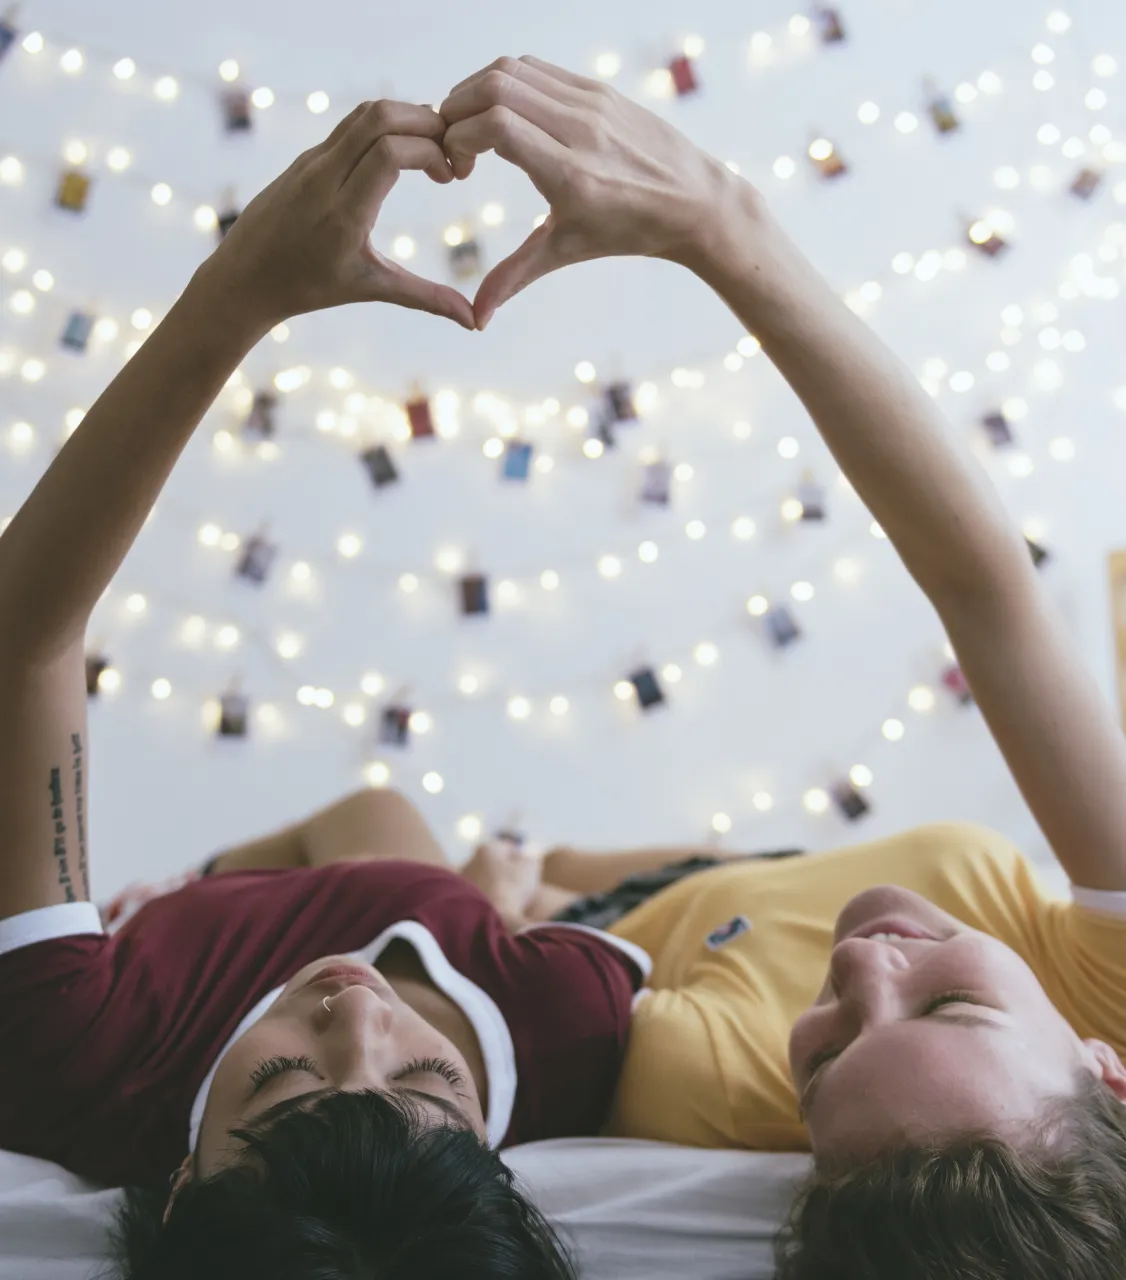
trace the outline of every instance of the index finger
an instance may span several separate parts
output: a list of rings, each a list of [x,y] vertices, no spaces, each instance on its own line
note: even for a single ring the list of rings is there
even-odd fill
[[[364,104],[330,135],[324,154],[325,163],[340,185],[346,181],[358,163],[382,137],[390,135],[426,138],[440,140],[445,132],[445,122],[432,108],[393,100],[380,100]]]
[[[551,173],[561,174],[569,153],[568,148],[513,110],[502,106],[494,106],[481,113],[448,126],[442,146],[456,173],[464,173],[477,155],[491,151],[525,171],[542,194],[547,195],[545,184],[549,182]]]

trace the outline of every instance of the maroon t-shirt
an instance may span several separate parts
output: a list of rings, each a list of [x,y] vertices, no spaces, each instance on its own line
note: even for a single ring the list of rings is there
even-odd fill
[[[88,933],[31,942],[0,954],[0,1148],[49,1159],[97,1182],[112,1186],[168,1175],[188,1152],[189,1116],[198,1089],[245,1014],[304,965],[322,956],[361,950],[393,924],[413,920],[430,932],[453,969],[485,991],[503,1015],[515,1049],[516,1093],[504,1144],[598,1132],[609,1107],[627,1039],[633,997],[643,978],[640,966],[608,938],[564,927],[544,927],[513,936],[483,894],[454,872],[415,863],[377,860],[301,870],[231,873],[202,879],[146,904],[114,935]],[[0,943],[5,928],[29,917],[0,922]]]

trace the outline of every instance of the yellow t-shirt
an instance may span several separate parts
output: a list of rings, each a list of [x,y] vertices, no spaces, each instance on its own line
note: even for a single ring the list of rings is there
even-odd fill
[[[793,1022],[815,1000],[825,980],[837,914],[855,894],[879,884],[894,884],[916,891],[963,922],[1008,944],[1029,964],[1057,1008],[1080,1036],[1103,1039],[1126,1058],[1126,918],[1047,897],[1020,852],[997,833],[971,824],[949,823],[927,826],[887,839],[822,854],[730,864],[691,876],[665,890],[622,919],[612,932],[643,947],[653,957],[652,992],[638,1002],[608,1133],[699,1146],[783,1151],[809,1149],[787,1060],[788,1035]]]

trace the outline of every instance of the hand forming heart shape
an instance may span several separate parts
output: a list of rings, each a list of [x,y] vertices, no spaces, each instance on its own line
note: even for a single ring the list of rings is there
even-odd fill
[[[690,265],[705,251],[714,253],[732,203],[752,190],[670,125],[608,87],[533,58],[502,59],[458,84],[439,109],[387,101],[362,104],[251,202],[213,257],[231,295],[253,306],[261,324],[348,302],[380,300],[449,317],[467,328],[484,328],[499,306],[535,280],[566,265],[607,256],[658,256]],[[545,222],[484,277],[472,305],[456,290],[416,275],[376,252],[369,239],[384,200],[404,169],[421,170],[443,185],[471,174],[477,156],[490,150],[525,171],[551,208]]]

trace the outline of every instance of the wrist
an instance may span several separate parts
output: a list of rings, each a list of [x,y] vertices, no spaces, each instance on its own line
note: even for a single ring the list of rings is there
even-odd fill
[[[272,314],[251,288],[245,286],[219,255],[213,255],[199,266],[180,299],[183,307],[206,317],[206,323],[211,331],[248,351],[277,324],[289,317]]]

